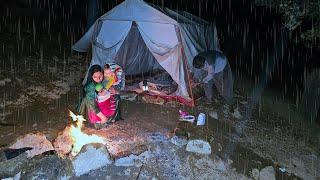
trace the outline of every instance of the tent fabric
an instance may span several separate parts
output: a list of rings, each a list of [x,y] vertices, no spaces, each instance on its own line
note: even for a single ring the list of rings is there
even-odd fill
[[[122,66],[127,75],[136,74],[158,68],[166,70],[178,85],[175,95],[190,99],[189,74],[189,70],[193,72],[192,63],[193,58],[201,51],[218,49],[217,37],[216,32],[215,25],[207,22],[186,12],[177,12],[167,9],[161,9],[158,7],[149,5],[142,0],[126,0],[99,18],[84,36],[78,42],[74,44],[73,49],[77,51],[84,52],[92,45],[92,60],[90,66],[95,64],[104,65],[104,64],[114,62]]]
[[[144,22],[137,22],[139,30],[142,36],[145,41],[150,48],[151,51],[157,54],[161,54],[162,55],[166,54],[172,49],[179,44],[176,32],[175,31],[175,26],[170,24],[163,24]],[[161,36],[158,35],[161,34]],[[148,42],[146,42],[147,39]]]
[[[111,21],[107,20],[102,23],[100,23],[101,25],[102,26],[98,29],[101,30],[97,33],[96,42],[106,49],[111,48],[124,40],[128,33],[131,27],[131,24],[133,24],[129,21],[119,21],[121,22],[115,21]]]
[[[192,60],[198,53],[209,50],[219,50],[219,46],[217,32],[216,27],[214,23],[210,23],[202,19],[187,12],[183,11],[174,11],[167,8],[154,5],[151,4],[153,7],[167,15],[178,22],[181,28],[183,46],[187,61],[189,66],[192,70]]]
[[[162,13],[154,8],[153,8],[147,4],[142,0],[125,0],[125,1],[115,7],[100,18],[101,20],[105,20],[126,21],[147,22],[149,22],[161,24],[168,24],[179,25],[176,21]]]
[[[91,41],[93,34],[95,26],[93,25],[92,25],[87,32],[83,35],[81,39],[76,42],[72,47],[73,50],[80,52],[88,52],[86,51],[90,48],[92,41]]]
[[[129,33],[118,52],[114,60],[114,62],[118,64],[123,67],[125,72],[126,72],[126,75],[134,75],[143,73],[154,70],[155,69],[159,69],[163,68],[160,65],[149,50],[141,36],[138,29],[137,25],[133,25]]]

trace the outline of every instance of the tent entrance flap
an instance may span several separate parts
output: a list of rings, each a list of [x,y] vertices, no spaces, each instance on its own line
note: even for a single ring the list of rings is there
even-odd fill
[[[115,57],[114,62],[122,66],[127,76],[128,75],[135,75],[144,73],[156,69],[163,69],[154,57],[147,47],[141,36],[136,23],[134,21],[128,34],[120,48]]]
[[[159,63],[150,51],[146,45],[140,33],[136,23],[134,21],[128,34],[116,55],[114,61],[116,63],[123,67],[123,68],[126,73],[126,86],[125,90],[133,91],[137,88],[139,88],[139,83],[144,80],[157,86],[157,91],[161,94],[166,96],[176,92],[177,88],[177,83],[174,83],[171,76]]]

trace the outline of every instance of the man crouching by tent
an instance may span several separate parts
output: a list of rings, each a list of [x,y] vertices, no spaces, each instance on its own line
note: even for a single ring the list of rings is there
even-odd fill
[[[208,103],[211,103],[213,99],[213,84],[217,88],[218,92],[223,96],[228,103],[230,103],[233,97],[233,78],[230,66],[225,55],[219,51],[212,50],[206,51],[200,53],[194,57],[193,62],[193,67],[202,71],[195,71],[194,76],[197,79],[204,85],[205,95]],[[201,74],[205,73],[206,75],[203,79]]]

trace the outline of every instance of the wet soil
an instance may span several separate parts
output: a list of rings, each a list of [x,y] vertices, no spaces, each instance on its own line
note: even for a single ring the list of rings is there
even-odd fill
[[[117,127],[121,127],[123,136],[134,135],[147,138],[150,134],[159,132],[170,137],[175,130],[175,134],[187,136],[190,139],[202,139],[208,141],[212,147],[212,159],[216,156],[224,157],[224,151],[230,141],[232,135],[235,131],[234,124],[239,121],[231,115],[234,108],[239,106],[240,112],[245,106],[239,102],[244,103],[245,97],[239,89],[236,103],[232,105],[227,113],[223,112],[225,105],[220,97],[217,96],[215,103],[208,105],[199,100],[196,107],[191,108],[182,106],[164,106],[144,103],[140,101],[136,102],[124,101],[122,103],[124,121],[119,121],[109,127],[111,129]],[[276,168],[276,177],[283,179],[298,179],[297,175],[302,178],[304,174],[295,172],[294,169],[289,173],[282,173],[277,169],[285,165],[290,166],[283,159],[279,159],[277,153],[281,152],[288,153],[291,148],[295,147],[296,154],[287,154],[285,159],[291,159],[293,156],[306,155],[301,152],[308,148],[309,154],[315,158],[314,161],[319,161],[319,154],[315,154],[317,146],[308,141],[310,134],[306,131],[305,127],[292,123],[287,119],[282,118],[267,108],[264,107],[256,109],[254,115],[248,124],[246,133],[236,146],[235,151],[229,158],[233,161],[232,166],[237,172],[249,176],[253,168],[263,169],[262,168],[270,165]],[[5,146],[13,142],[17,137],[30,132],[42,131],[51,141],[57,136],[58,132],[63,130],[70,122],[68,115],[68,109],[74,110],[79,96],[79,90],[81,84],[79,79],[66,94],[57,99],[43,101],[42,97],[39,101],[35,100],[22,108],[9,106],[5,109],[11,113],[5,117],[4,122],[11,125],[1,127],[0,145]],[[179,109],[183,109],[196,116],[201,112],[207,113],[207,121],[206,126],[198,126],[197,125],[179,121],[178,112]],[[218,116],[218,120],[208,116],[211,111],[217,111]],[[318,176],[319,171],[315,169],[311,174]],[[305,144],[299,146],[293,145],[302,142]],[[281,137],[283,141],[275,141]],[[276,146],[282,149],[274,148]],[[268,139],[268,143],[264,142]],[[316,164],[314,168],[318,168]]]

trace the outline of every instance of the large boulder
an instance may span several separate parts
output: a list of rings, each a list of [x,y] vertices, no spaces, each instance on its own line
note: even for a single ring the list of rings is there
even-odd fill
[[[139,167],[143,164],[141,163],[146,163],[148,159],[152,157],[152,155],[150,151],[146,151],[138,155],[132,154],[128,156],[124,157],[122,157],[116,160],[115,163],[116,166],[121,166],[125,167],[134,166]]]
[[[260,176],[259,176],[260,178],[258,179],[263,180],[273,180],[277,179],[275,177],[275,171],[273,167],[272,166],[268,166],[264,168],[260,171]]]
[[[21,175],[22,179],[52,179],[52,178],[56,179],[60,179],[67,178],[72,176],[72,166],[70,160],[66,159],[60,159],[58,155],[54,154],[53,155],[41,156],[36,157],[30,160],[27,164],[23,169]]]
[[[16,157],[9,160],[7,160],[0,162],[0,178],[4,178],[16,176],[15,175],[20,172],[23,167],[28,162],[27,153],[23,153]]]
[[[187,145],[186,150],[187,151],[196,153],[201,154],[211,154],[211,147],[209,143],[205,141],[201,140],[190,140]]]
[[[88,144],[90,145],[85,145],[77,156],[72,160],[72,164],[74,169],[74,173],[76,176],[80,176],[88,173],[92,170],[95,170],[103,167],[113,163],[113,161],[110,157],[110,156],[106,147],[100,144]]]
[[[176,145],[176,146],[181,147],[187,144],[188,142],[188,140],[184,137],[174,136],[171,138],[171,142]]]
[[[257,169],[255,168],[251,170],[251,177],[255,180],[259,180],[260,171]]]
[[[50,141],[48,141],[45,135],[39,132],[37,133],[32,134],[34,133],[27,134],[17,139],[13,144],[8,147],[10,149],[19,149],[28,147],[33,149],[26,151],[28,158],[31,158],[37,155],[39,155],[45,152],[54,150],[54,149]]]

